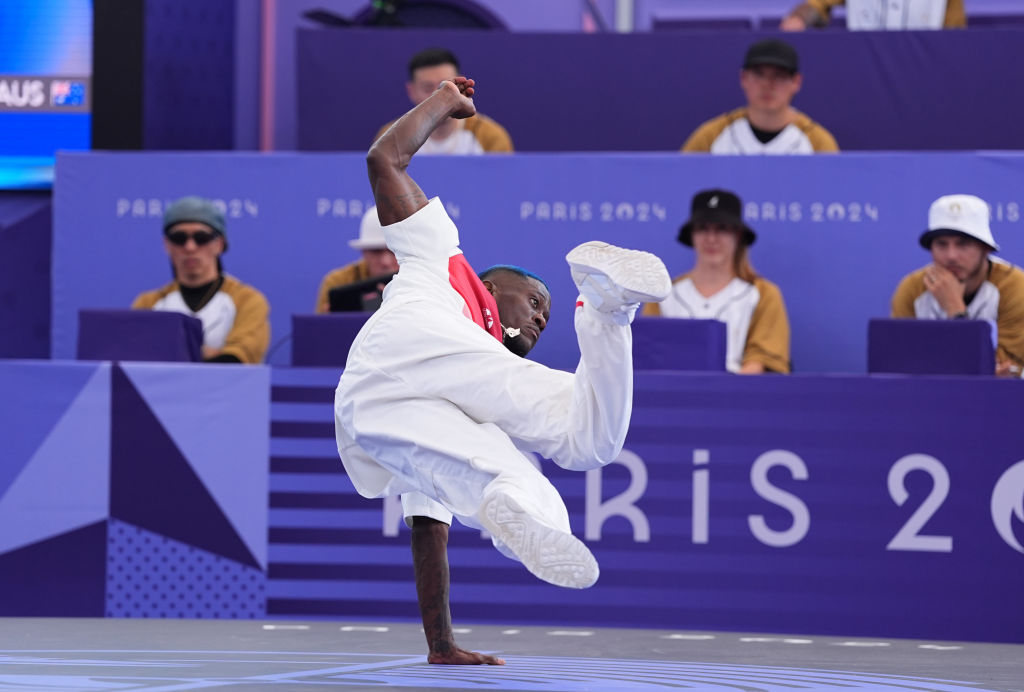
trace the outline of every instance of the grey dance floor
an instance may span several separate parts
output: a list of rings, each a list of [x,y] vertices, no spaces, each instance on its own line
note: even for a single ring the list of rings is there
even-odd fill
[[[508,661],[506,666],[433,666],[425,663],[425,647],[420,626],[407,623],[333,622],[2,618],[0,622],[0,690],[43,691],[250,689],[311,690],[334,687],[346,690],[512,690],[549,691],[703,690],[755,692],[807,690],[964,691],[1024,692],[1024,645],[656,630],[495,626],[462,626],[456,635],[462,647],[497,653]]]

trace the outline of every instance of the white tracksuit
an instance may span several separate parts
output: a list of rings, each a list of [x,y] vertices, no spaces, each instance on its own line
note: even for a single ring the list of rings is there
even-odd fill
[[[438,501],[467,526],[482,528],[475,518],[485,495],[499,488],[513,496],[523,509],[549,526],[569,532],[568,515],[562,499],[550,483],[516,447],[537,452],[567,469],[586,470],[612,462],[622,448],[630,418],[632,398],[631,330],[584,306],[576,310],[575,324],[582,357],[575,374],[554,370],[517,356],[464,314],[465,302],[449,282],[448,259],[458,251],[458,232],[437,197],[406,220],[383,228],[387,242],[397,258],[401,269],[385,290],[383,303],[354,340],[335,397],[336,436],[341,459],[357,491],[368,498],[418,491]]]

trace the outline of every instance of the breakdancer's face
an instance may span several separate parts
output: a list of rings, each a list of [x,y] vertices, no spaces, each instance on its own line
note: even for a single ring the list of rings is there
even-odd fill
[[[489,278],[490,288],[495,297],[502,326],[505,331],[504,344],[512,352],[522,357],[526,356],[536,344],[549,319],[551,302],[550,295],[543,283],[533,278],[527,277],[511,272],[500,272]],[[514,334],[509,333],[510,328]]]

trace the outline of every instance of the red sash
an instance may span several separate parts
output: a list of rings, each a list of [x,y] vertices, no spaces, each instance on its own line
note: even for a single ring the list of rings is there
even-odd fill
[[[498,313],[498,309],[494,298],[483,284],[462,253],[450,256],[449,263],[450,283],[465,301],[467,307],[464,311],[469,318],[482,327],[497,339],[503,342],[503,336]]]

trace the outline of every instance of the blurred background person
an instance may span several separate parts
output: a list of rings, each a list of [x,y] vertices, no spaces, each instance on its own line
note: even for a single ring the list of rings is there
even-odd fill
[[[960,28],[967,27],[963,0],[888,0],[882,3],[875,0],[807,0],[794,8],[781,22],[780,28],[785,31],[803,31],[809,27],[820,28],[828,25],[831,17],[831,10],[838,5],[845,5],[847,14],[846,21],[847,28],[854,30],[884,30]]]
[[[398,263],[392,251],[387,248],[382,228],[378,219],[376,206],[371,206],[364,214],[361,220],[358,238],[349,241],[349,246],[362,252],[360,259],[333,270],[323,277],[318,293],[316,312],[325,313],[330,311],[329,293],[332,289],[379,277],[379,285],[372,287],[379,295],[383,287],[398,270]]]
[[[464,119],[450,119],[441,125],[423,145],[418,154],[478,154],[513,151],[513,145],[509,134],[503,126],[478,112],[475,116]],[[433,93],[443,80],[451,80],[462,73],[456,56],[445,48],[430,48],[415,54],[409,62],[406,88],[410,101],[416,106]],[[391,121],[380,129],[374,139],[378,139],[394,121]]]
[[[987,321],[994,326],[997,345],[995,375],[1018,376],[1024,363],[1024,270],[990,254],[1000,249],[991,232],[989,207],[985,201],[973,195],[956,194],[940,197],[929,207],[928,228],[919,238],[920,245],[931,253],[932,263],[905,276],[892,297],[892,317],[924,319],[966,319]]]
[[[680,228],[678,240],[695,251],[695,263],[692,269],[674,280],[672,293],[662,302],[644,304],[643,315],[696,319],[714,319],[727,323],[726,370],[741,374],[790,373],[790,328],[781,292],[775,284],[757,275],[748,258],[748,248],[756,241],[756,233],[742,221],[740,198],[729,190],[713,189],[699,192],[692,199],[690,219]]]
[[[269,305],[262,293],[223,271],[221,256],[227,249],[225,216],[210,200],[190,195],[177,200],[166,208],[163,219],[164,247],[171,260],[174,280],[160,288],[140,294],[132,304],[132,308],[179,312],[199,319],[203,326],[202,358],[208,362],[241,363],[261,363],[267,350],[270,336]]]
[[[740,85],[746,97],[746,105],[705,122],[692,133],[682,147],[683,153],[706,152],[717,154],[806,154],[838,151],[838,145],[829,131],[806,115],[792,107],[792,102],[802,85],[798,53],[789,43],[776,39],[766,39],[753,43],[746,53],[740,75]]]

